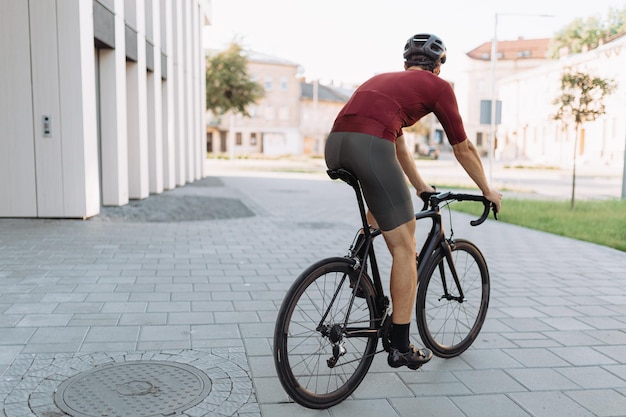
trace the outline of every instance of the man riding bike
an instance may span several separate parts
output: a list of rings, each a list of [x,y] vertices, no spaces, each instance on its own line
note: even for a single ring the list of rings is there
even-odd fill
[[[420,176],[404,138],[402,128],[410,126],[429,113],[434,113],[442,125],[453,150],[454,156],[489,201],[495,205],[496,212],[500,209],[502,194],[489,186],[478,152],[466,135],[454,92],[450,84],[438,76],[446,59],[446,48],[442,40],[435,35],[420,33],[409,38],[404,47],[404,71],[379,74],[369,79],[358,88],[337,116],[325,147],[325,159],[329,169],[343,168],[352,172],[359,178],[368,208],[368,220],[372,227],[380,228],[392,258],[390,289],[393,307],[390,350],[387,363],[392,367],[406,366],[415,370],[432,359],[432,353],[426,349],[416,349],[409,341],[410,323],[417,289],[415,253],[415,213],[406,179],[413,185],[418,196],[425,192],[435,192]]]

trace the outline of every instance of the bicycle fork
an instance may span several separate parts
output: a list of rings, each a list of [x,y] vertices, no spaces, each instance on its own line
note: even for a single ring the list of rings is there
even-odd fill
[[[445,259],[448,265],[459,294],[458,296],[454,296],[449,292],[444,264],[441,261],[438,265],[442,281],[442,285],[444,290],[444,294],[439,299],[440,302],[443,298],[449,301],[456,301],[460,303],[466,302],[452,254],[452,249],[453,242],[447,239],[446,239],[441,242],[441,247],[443,251]]]

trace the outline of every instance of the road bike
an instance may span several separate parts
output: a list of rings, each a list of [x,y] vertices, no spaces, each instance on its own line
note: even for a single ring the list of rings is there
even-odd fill
[[[277,316],[274,334],[273,354],[276,370],[282,386],[291,399],[308,408],[319,409],[331,407],[348,398],[362,381],[376,354],[390,349],[391,304],[383,288],[372,240],[383,232],[368,225],[363,195],[358,179],[346,169],[328,170],[328,175],[333,179],[341,179],[354,189],[363,225],[354,238],[346,256],[323,259],[308,267],[294,282],[286,294]],[[479,219],[469,222],[474,226],[480,225],[487,219],[492,204],[481,195],[444,192],[423,194],[424,208],[415,214],[416,220],[432,219],[432,226],[416,259],[419,280],[416,301],[416,320],[422,343],[440,358],[456,357],[469,348],[478,335],[485,320],[489,302],[490,280],[486,262],[478,247],[469,241],[446,236],[442,222],[441,207],[455,201],[480,201],[485,207]],[[378,339],[382,340],[382,349],[377,350]]]

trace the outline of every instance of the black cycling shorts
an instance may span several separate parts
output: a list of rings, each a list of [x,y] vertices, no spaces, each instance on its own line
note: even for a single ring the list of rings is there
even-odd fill
[[[325,147],[325,156],[327,167],[331,169],[343,168],[351,172],[359,179],[367,205],[382,230],[389,231],[411,220],[415,215],[411,196],[405,175],[397,159],[394,142],[366,134],[349,132],[334,132],[329,135]]]

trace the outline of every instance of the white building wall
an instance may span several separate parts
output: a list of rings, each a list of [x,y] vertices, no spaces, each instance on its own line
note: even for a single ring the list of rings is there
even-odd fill
[[[99,213],[100,205],[124,205],[131,198],[141,198],[199,178],[202,174],[199,144],[203,142],[203,100],[199,100],[200,78],[204,84],[203,51],[200,44],[200,27],[206,23],[207,0],[111,0],[99,2],[114,15],[114,49],[94,48],[94,2],[88,1],[22,0],[0,0],[0,92],[0,217],[48,217],[87,218]],[[125,23],[137,30],[137,62],[126,62]],[[154,71],[146,71],[146,36],[153,41]],[[190,82],[184,82],[184,50],[187,50],[188,72],[193,68]],[[167,56],[167,74],[161,74],[161,51]],[[181,158],[175,159],[174,149],[180,149]],[[175,173],[182,174],[176,182]]]
[[[126,84],[125,35],[124,0],[114,0],[113,6],[116,11],[114,17],[115,21],[114,36],[116,49],[97,49],[99,68],[99,81],[100,149],[102,200],[102,204],[106,206],[119,206],[129,203],[128,150]]]
[[[30,54],[24,52],[30,49],[29,18],[29,4],[24,1],[1,0],[0,5],[0,31],[14,34],[10,36],[0,36],[0,49],[1,53],[0,66],[0,110],[0,214],[11,217],[24,215],[30,217],[37,216],[37,208],[34,133]],[[60,155],[60,140],[58,135],[46,139],[56,153]],[[57,119],[54,123],[58,124],[61,119]]]
[[[148,38],[152,42],[152,46],[146,44],[146,48],[150,47],[152,49],[153,63],[153,70],[147,72],[147,93],[148,115],[148,148],[149,192],[153,194],[161,193],[164,189],[163,184],[163,125],[161,118],[163,111],[162,103],[161,40],[161,17],[160,19],[161,8],[158,0],[145,0],[146,22],[146,33]]]
[[[586,122],[581,126],[584,130],[584,143],[579,145],[577,156],[580,163],[599,164],[622,164],[624,159],[624,139],[626,135],[626,74],[623,70],[626,66],[626,35],[589,52],[570,56],[502,80],[499,84],[500,97],[503,102],[502,124],[498,127],[499,155],[502,159],[522,159],[561,166],[570,166],[574,155],[574,138],[573,125],[568,131],[564,130],[562,122],[554,120],[557,108],[553,101],[560,96],[560,77],[565,72],[578,71],[602,78],[615,80],[617,87],[616,91],[604,99],[606,114],[593,122]]]

